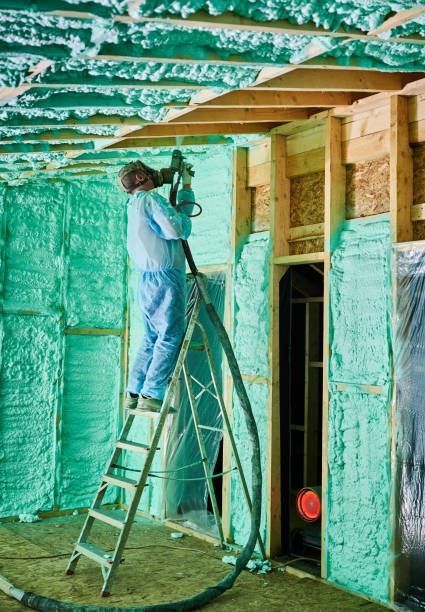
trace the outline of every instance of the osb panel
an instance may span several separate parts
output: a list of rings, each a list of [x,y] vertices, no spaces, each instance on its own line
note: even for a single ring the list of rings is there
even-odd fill
[[[251,214],[251,229],[252,233],[268,230],[270,229],[270,185],[264,185],[252,189]]]
[[[324,237],[313,238],[313,239],[298,241],[290,243],[289,247],[290,251],[290,255],[324,252]]]
[[[413,148],[413,204],[420,204],[425,203],[425,145],[424,145]]]
[[[390,195],[389,191],[390,179],[390,169],[389,156],[387,155],[378,159],[347,165],[346,184],[346,217],[349,219],[373,215],[389,211],[390,207]]]
[[[413,223],[413,240],[425,240],[425,221],[418,221]]]
[[[314,173],[296,177],[290,178],[290,226],[294,227],[319,223],[324,222],[324,187],[325,175],[324,171]]]

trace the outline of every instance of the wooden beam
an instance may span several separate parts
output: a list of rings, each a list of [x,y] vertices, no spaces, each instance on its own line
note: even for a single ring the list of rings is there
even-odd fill
[[[269,397],[268,438],[267,465],[267,524],[269,530],[267,544],[267,552],[272,558],[281,552],[281,514],[282,510],[281,497],[281,456],[280,433],[280,351],[279,328],[279,283],[287,268],[273,265],[275,258],[289,253],[288,235],[289,231],[290,191],[290,183],[286,173],[286,144],[284,136],[275,134],[271,136],[270,149],[270,197],[271,219],[270,229],[272,245],[270,263],[270,277],[269,307],[271,326],[269,337],[269,357],[271,372],[271,381]]]
[[[176,125],[168,124],[160,124],[147,126],[146,128],[132,132],[130,137],[124,140],[132,140],[137,144],[137,139],[145,139],[153,137],[187,136],[207,134],[214,135],[260,133],[258,134],[266,133],[276,124],[264,123],[254,123],[240,124],[226,123],[219,126],[212,124],[180,124]],[[111,145],[106,148],[115,148]]]
[[[247,109],[264,107],[271,108],[298,108],[302,107],[325,108],[330,108],[343,105],[350,105],[359,97],[348,92],[328,92],[324,93],[320,91],[289,91],[291,92],[280,91],[250,90],[238,90],[223,94],[209,101],[198,104],[193,104],[193,108],[233,108],[242,107]],[[177,106],[171,103],[165,106],[172,107]],[[178,106],[184,105],[183,103]]]
[[[306,70],[298,68],[289,73],[255,86],[256,90],[261,89],[309,91],[316,90],[323,92],[328,91],[372,92],[391,91],[401,91],[406,81],[400,73],[372,72],[365,70],[354,71],[348,70],[334,70],[312,69]],[[253,88],[247,87],[248,92]]]
[[[40,117],[32,119],[27,117],[28,109],[11,107],[7,108],[2,107],[0,112],[5,113],[16,114],[17,110],[23,114],[19,118],[15,117],[9,120],[7,119],[2,120],[1,127],[25,127],[49,129],[61,129],[65,127],[78,126],[86,127],[91,125],[102,126],[119,126],[123,127],[136,126],[142,126],[149,122],[136,115],[132,116],[124,116],[116,114],[106,115],[98,114],[82,118],[72,117],[62,120],[58,120]],[[48,109],[41,109],[46,111]]]
[[[379,36],[398,27],[416,19],[425,13],[425,6],[417,6],[406,10],[400,11],[395,14],[387,19],[378,27],[368,32],[368,36]]]
[[[230,123],[235,123],[239,122],[244,123],[274,122],[278,123],[287,121],[308,119],[310,114],[307,110],[301,109],[288,109],[290,110],[275,108],[270,109],[258,108],[239,108],[235,109],[221,108],[217,109],[205,108],[197,108],[190,113],[182,117],[178,117],[169,121],[167,125],[174,124],[211,123],[215,124]]]
[[[325,135],[325,178],[324,245],[324,266],[323,331],[323,388],[322,405],[323,409],[322,432],[322,502],[323,506],[322,517],[322,561],[321,565],[322,577],[326,579],[328,574],[327,559],[327,542],[326,538],[327,526],[328,448],[329,393],[328,384],[328,377],[330,346],[330,299],[329,278],[331,262],[331,255],[337,244],[340,231],[345,218],[345,206],[346,172],[342,157],[342,120],[336,117],[328,116]]]
[[[407,119],[408,115],[408,98],[401,96],[393,96],[391,101],[390,111],[391,115],[390,132],[390,211],[393,242],[407,242],[412,240],[413,234],[411,215],[411,209],[413,202],[413,167],[412,154],[409,142],[409,131]]]

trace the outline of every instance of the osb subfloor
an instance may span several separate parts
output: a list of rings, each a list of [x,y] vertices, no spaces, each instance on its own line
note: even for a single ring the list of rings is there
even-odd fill
[[[97,565],[85,559],[81,560],[73,577],[64,576],[69,553],[82,525],[82,516],[48,519],[34,524],[2,523],[0,527],[0,572],[17,586],[26,590],[68,602],[126,607],[132,605],[144,605],[169,601],[190,596],[223,577],[230,569],[221,562],[222,551],[190,535],[176,541],[170,538],[171,530],[155,522],[141,521],[133,526],[125,554],[125,562],[117,572],[110,599],[100,599],[101,575]],[[348,594],[329,585],[306,578],[301,578],[274,570],[269,574],[258,576],[244,571],[233,588],[204,609],[214,611],[243,611],[247,610],[270,611],[342,611],[364,609],[370,612],[382,610],[380,606]],[[97,528],[97,543],[104,549],[111,549],[114,542],[114,527]],[[9,612],[28,609],[0,592],[0,611]],[[35,559],[66,552],[67,557]],[[30,560],[18,560],[19,557],[34,557]],[[8,556],[14,559],[3,559]]]

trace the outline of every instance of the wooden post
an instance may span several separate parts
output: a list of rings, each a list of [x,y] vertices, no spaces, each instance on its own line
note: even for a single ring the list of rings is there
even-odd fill
[[[243,240],[250,233],[251,225],[251,192],[248,186],[248,150],[244,148],[237,148],[234,153],[233,166],[233,185],[230,242],[230,258],[226,268],[226,275],[225,326],[231,340],[233,339],[234,310],[234,275],[236,265]],[[230,513],[231,515],[231,475],[226,473],[223,477],[222,498],[222,523],[224,536],[227,541],[232,541]],[[224,398],[230,421],[233,396],[233,380],[226,367],[224,379]],[[223,446],[223,472],[231,469],[231,444],[225,435]]]
[[[408,112],[408,98],[401,96],[392,96],[390,104],[390,208],[393,242],[404,242],[412,240],[413,236],[411,216],[411,208],[413,204],[413,168],[412,155],[409,143]]]
[[[413,202],[413,164],[409,138],[408,111],[408,98],[401,96],[393,96],[390,101],[390,211],[392,238],[392,242],[407,242],[413,240],[412,206]],[[397,432],[396,411],[396,389],[394,383],[392,396],[390,421],[391,451],[391,471],[392,489],[390,511],[390,519],[392,531],[394,535],[392,544],[393,558],[390,562],[390,600],[394,602],[396,574],[399,588],[405,578],[403,568],[399,561],[396,550],[399,546],[397,540],[397,485],[396,436]],[[395,313],[397,298],[397,285],[394,270],[393,275],[393,313]]]
[[[280,362],[279,355],[280,351],[279,340],[279,287],[281,278],[287,270],[287,266],[274,264],[275,257],[289,255],[290,193],[290,182],[286,172],[286,141],[284,136],[276,134],[271,136],[270,195],[271,218],[271,243],[269,308],[271,325],[269,343],[269,358],[271,373],[271,381],[269,397],[267,468],[267,523],[268,527],[267,548],[267,554],[271,557],[281,553],[281,457],[280,434]]]
[[[323,578],[327,578],[326,521],[327,515],[328,454],[328,425],[329,405],[328,376],[330,345],[329,331],[330,311],[329,288],[329,273],[331,265],[331,254],[337,242],[341,226],[345,218],[345,204],[346,170],[342,162],[342,138],[341,119],[328,115],[325,138],[325,208],[324,247],[325,251],[324,260],[324,276],[323,347],[323,406],[322,463],[322,558],[321,569]]]

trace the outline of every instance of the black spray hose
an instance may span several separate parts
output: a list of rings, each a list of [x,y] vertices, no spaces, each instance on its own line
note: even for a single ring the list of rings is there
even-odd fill
[[[232,346],[225,328],[210,300],[207,290],[197,268],[187,241],[182,240],[183,247],[188,263],[206,307],[207,313],[217,333],[218,338],[226,356],[236,392],[243,412],[252,449],[252,456],[251,460],[252,472],[251,497],[252,505],[250,533],[247,541],[237,558],[235,568],[230,572],[218,583],[189,598],[163,604],[157,604],[140,607],[123,607],[85,606],[67,603],[23,591],[17,588],[0,575],[0,589],[16,599],[28,608],[45,612],[62,612],[66,611],[81,612],[119,612],[123,610],[127,612],[184,612],[198,609],[214,600],[224,592],[232,587],[237,578],[252,556],[258,539],[261,519],[261,505],[262,477],[260,447],[258,432],[252,409]]]

